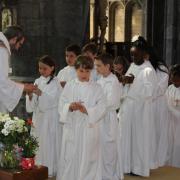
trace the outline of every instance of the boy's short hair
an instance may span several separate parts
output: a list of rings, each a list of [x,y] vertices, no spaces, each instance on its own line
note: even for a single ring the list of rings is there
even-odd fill
[[[90,43],[86,44],[82,49],[82,52],[87,52],[88,51],[95,55],[96,53],[97,55],[98,50],[96,44],[94,43]]]
[[[101,62],[105,65],[109,64],[111,69],[113,65],[113,56],[111,54],[107,53],[103,53],[95,57],[96,61],[97,60],[103,61]]]
[[[73,52],[75,55],[76,53],[76,57],[77,56],[81,54],[81,49],[79,45],[75,44],[72,44],[66,47],[66,51]]]
[[[94,66],[94,64],[91,58],[87,56],[81,55],[80,54],[77,58],[77,59],[74,66],[76,68],[74,69],[79,69],[80,68],[92,70]]]
[[[180,77],[180,64],[175,64],[177,65],[173,65],[170,70],[171,77],[172,76],[176,76]]]

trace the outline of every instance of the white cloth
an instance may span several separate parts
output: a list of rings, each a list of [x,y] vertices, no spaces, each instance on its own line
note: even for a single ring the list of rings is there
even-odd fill
[[[106,114],[103,121],[100,122],[101,137],[102,153],[102,172],[103,180],[118,180],[123,178],[123,173],[121,169],[121,162],[118,162],[118,154],[119,156],[118,152],[118,132],[119,134],[118,127],[118,123],[116,110],[117,110],[119,106],[122,87],[118,80],[116,76],[111,73],[111,74],[106,77],[101,77],[96,83],[100,84],[106,97],[107,101],[107,107]],[[119,168],[117,171],[117,167]],[[120,165],[116,164],[119,163]]]
[[[106,109],[105,98],[102,91],[101,87],[96,83],[91,81],[87,82],[81,82],[76,79],[68,83],[67,83],[62,93],[59,103],[59,110],[61,118],[60,121],[64,123],[63,128],[63,136],[62,143],[61,158],[59,164],[57,180],[102,180],[101,167],[101,159],[100,142],[99,121],[103,118]],[[73,102],[78,102],[82,101],[87,110],[88,115],[85,114],[78,111],[69,112],[69,105]]]
[[[168,70],[165,66],[161,66],[161,70],[162,69],[166,72],[161,71],[157,69],[156,71],[157,79],[156,94],[157,92],[155,99],[154,98],[155,124],[156,131],[157,147],[157,152],[158,166],[164,166],[167,162],[169,157],[168,156],[169,138],[169,120],[168,109],[166,100],[165,95],[166,89],[167,91],[168,83],[169,79]]]
[[[39,145],[39,149],[36,158],[36,163],[44,165],[48,167],[48,172],[50,177],[56,175],[57,169],[57,161],[60,155],[61,142],[62,134],[62,126],[59,121],[58,107],[59,97],[61,93],[62,90],[58,81],[55,77],[48,85],[47,82],[49,81],[49,77],[45,78],[41,76],[41,77],[35,80],[35,83],[42,92],[42,96],[38,96],[34,93],[31,101],[27,95],[26,97],[26,108],[28,112],[33,112],[33,120],[34,128],[32,128],[31,133],[38,137]]]
[[[119,117],[119,121],[122,131],[122,143],[121,148],[122,146],[123,168],[125,173],[129,173],[132,172],[139,175],[144,176],[149,176],[149,172],[151,167],[152,162],[151,162],[155,152],[155,132],[153,111],[152,102],[154,95],[154,90],[156,82],[156,76],[155,71],[152,67],[149,61],[145,61],[142,65],[138,66],[132,63],[126,74],[127,75],[132,74],[136,77],[131,85],[126,85],[124,89],[129,88],[127,92],[123,95],[124,99],[118,115]]]
[[[91,72],[90,79],[90,80],[95,81],[99,80],[101,77],[102,76],[98,74],[95,68],[93,68]]]
[[[65,67],[61,70],[59,72],[57,76],[57,77],[59,81],[63,81],[68,82],[76,78],[77,77],[75,68],[73,67],[75,66],[67,66]]]
[[[170,163],[171,165],[176,167],[180,167],[180,88],[176,88],[174,85],[170,85],[167,90],[166,92],[166,96],[169,110],[170,114],[170,131],[169,135],[172,136],[170,139],[172,143],[171,145],[173,147],[169,149],[173,150],[169,152],[172,154],[171,155],[170,159]]]
[[[0,46],[0,112],[4,112],[11,111],[15,108],[19,101],[22,95],[24,87],[25,86],[14,82],[10,80],[8,76],[9,70],[9,61],[10,55],[11,53],[9,44],[6,38],[3,34],[4,33],[0,32],[0,41],[4,42],[2,43],[4,44]]]
[[[58,78],[60,82],[63,81],[68,82],[72,80],[77,78],[76,70],[75,70],[74,66],[67,66],[65,67],[61,70],[59,72],[57,76],[57,78]],[[94,67],[91,72],[90,79],[90,80],[95,81],[97,81],[100,77],[100,75],[98,75],[96,70]]]

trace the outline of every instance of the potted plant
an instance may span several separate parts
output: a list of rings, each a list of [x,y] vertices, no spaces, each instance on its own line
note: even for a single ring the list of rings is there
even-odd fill
[[[21,142],[20,145],[22,148],[22,153],[21,164],[20,162],[22,169],[32,169],[34,167],[35,163],[35,158],[36,152],[39,146],[38,145],[37,137],[36,139],[34,136],[30,135],[28,137],[24,137]]]

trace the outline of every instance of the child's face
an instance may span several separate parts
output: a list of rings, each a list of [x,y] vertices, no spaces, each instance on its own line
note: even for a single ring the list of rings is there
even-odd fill
[[[176,88],[179,88],[180,86],[180,77],[176,76],[171,76],[171,80],[170,78],[171,82],[172,83],[173,83]]]
[[[98,73],[99,74],[103,75],[103,76],[111,72],[110,69],[110,65],[109,64],[105,65],[103,64],[101,60],[96,60],[95,58],[95,66],[96,70]]]
[[[91,70],[89,69],[85,69],[81,67],[77,69],[76,70],[77,76],[79,80],[79,81],[84,82],[88,82],[90,78]]]
[[[82,54],[89,57],[94,61],[94,59],[96,55],[89,51],[87,51]]]
[[[132,47],[130,50],[131,57],[133,61],[136,65],[141,65],[144,61],[144,53],[139,49],[135,47]]]
[[[121,64],[113,64],[113,67],[114,71],[118,73],[119,74],[123,75],[123,65]]]
[[[18,50],[19,50],[24,43],[25,39],[23,36],[22,39],[17,42],[15,46],[15,49]]]
[[[51,67],[41,62],[39,62],[39,72],[41,76],[47,77],[51,75],[54,69],[54,67]]]
[[[66,60],[67,64],[70,66],[74,66],[74,65],[76,61],[77,57],[75,53],[71,51],[67,51],[65,52]]]

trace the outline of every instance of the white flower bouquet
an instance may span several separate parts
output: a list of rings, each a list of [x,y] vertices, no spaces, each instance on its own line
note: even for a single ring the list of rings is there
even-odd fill
[[[27,141],[31,141],[32,138],[34,140],[31,142],[30,143],[36,147],[33,149],[33,153],[34,153],[38,146],[38,142],[37,142],[36,138],[31,135],[30,135],[29,131],[31,124],[28,123],[28,121],[26,121],[17,117],[12,118],[12,117],[9,116],[9,114],[4,114],[0,113],[0,167],[11,168],[15,168],[19,165],[20,157],[19,159],[19,154],[20,152],[23,156],[23,153],[26,153],[27,150],[24,150],[26,152],[23,152],[23,147],[25,149],[26,145],[25,147]],[[31,152],[31,148],[27,149]]]

